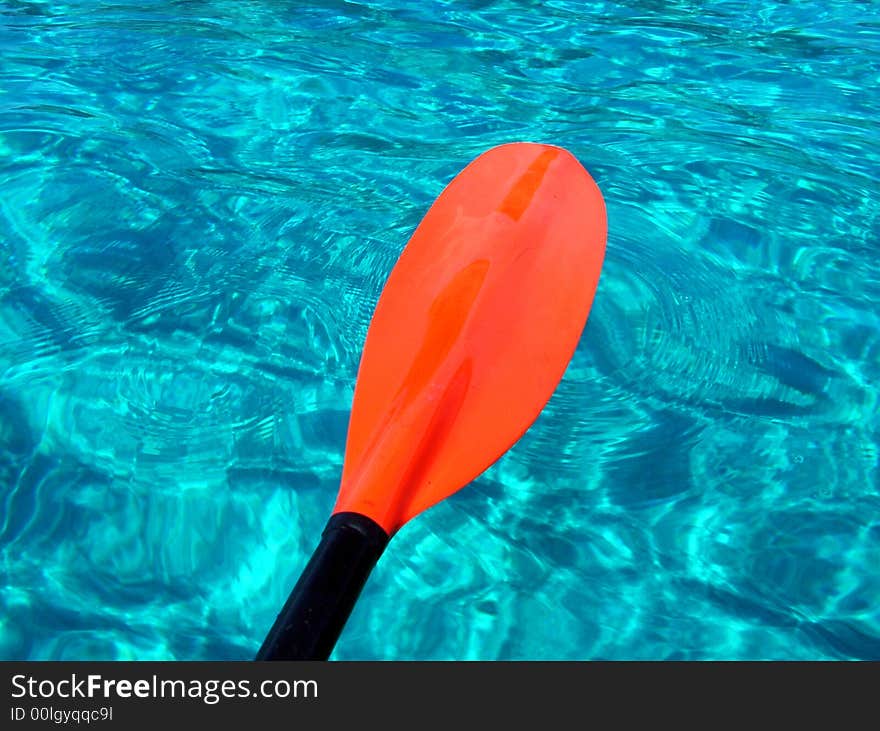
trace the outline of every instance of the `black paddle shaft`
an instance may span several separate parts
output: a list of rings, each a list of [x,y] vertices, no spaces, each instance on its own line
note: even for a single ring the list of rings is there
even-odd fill
[[[342,630],[369,575],[388,543],[390,537],[378,524],[368,517],[351,512],[333,514],[324,530],[319,544],[258,652],[255,660],[327,660]]]

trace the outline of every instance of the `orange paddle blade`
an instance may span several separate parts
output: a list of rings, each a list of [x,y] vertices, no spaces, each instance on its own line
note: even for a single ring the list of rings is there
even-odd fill
[[[574,157],[563,148],[517,142],[490,149],[467,166],[440,195],[417,228],[387,280],[367,334],[355,388],[341,485],[334,513],[352,511],[370,517],[392,535],[411,518],[465,485],[497,460],[532,424],[556,388],[573,354],[589,314],[604,257],[607,225],[604,203],[597,185]]]

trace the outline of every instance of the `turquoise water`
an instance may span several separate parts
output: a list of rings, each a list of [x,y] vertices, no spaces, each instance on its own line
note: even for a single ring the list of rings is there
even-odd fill
[[[359,352],[380,287],[421,215],[453,175],[486,147],[518,139],[565,145],[588,167],[607,198],[610,228],[606,263],[589,323],[563,383],[532,430],[486,474],[400,531],[372,576],[333,656],[342,659],[880,659],[880,313],[880,141],[880,10],[874,2],[490,2],[355,3],[351,2],[29,2],[5,0],[0,8],[0,657],[8,659],[243,659],[252,657],[308,556],[334,503]]]

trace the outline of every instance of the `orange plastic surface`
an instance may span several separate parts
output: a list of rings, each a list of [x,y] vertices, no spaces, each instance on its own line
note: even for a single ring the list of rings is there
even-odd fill
[[[558,147],[516,142],[491,149],[469,164],[445,189],[421,221],[388,278],[369,326],[356,383],[341,485],[334,512],[354,511],[372,518],[391,535],[414,516],[464,486],[497,460],[531,425],[552,394],[571,359],[587,319],[603,263],[607,226],[604,202],[595,181],[570,153]]]

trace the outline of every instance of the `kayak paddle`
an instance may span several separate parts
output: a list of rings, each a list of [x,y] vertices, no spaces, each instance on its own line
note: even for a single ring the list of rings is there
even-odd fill
[[[475,159],[449,184],[427,212],[390,273],[369,326],[356,381],[339,495],[319,544],[260,649],[256,660],[327,660],[368,577],[391,537],[409,520],[472,481],[515,443],[535,420],[557,386],[573,354],[589,314],[603,262],[607,229],[604,201],[596,184],[576,159],[563,148],[533,143],[514,143],[492,148]]]

